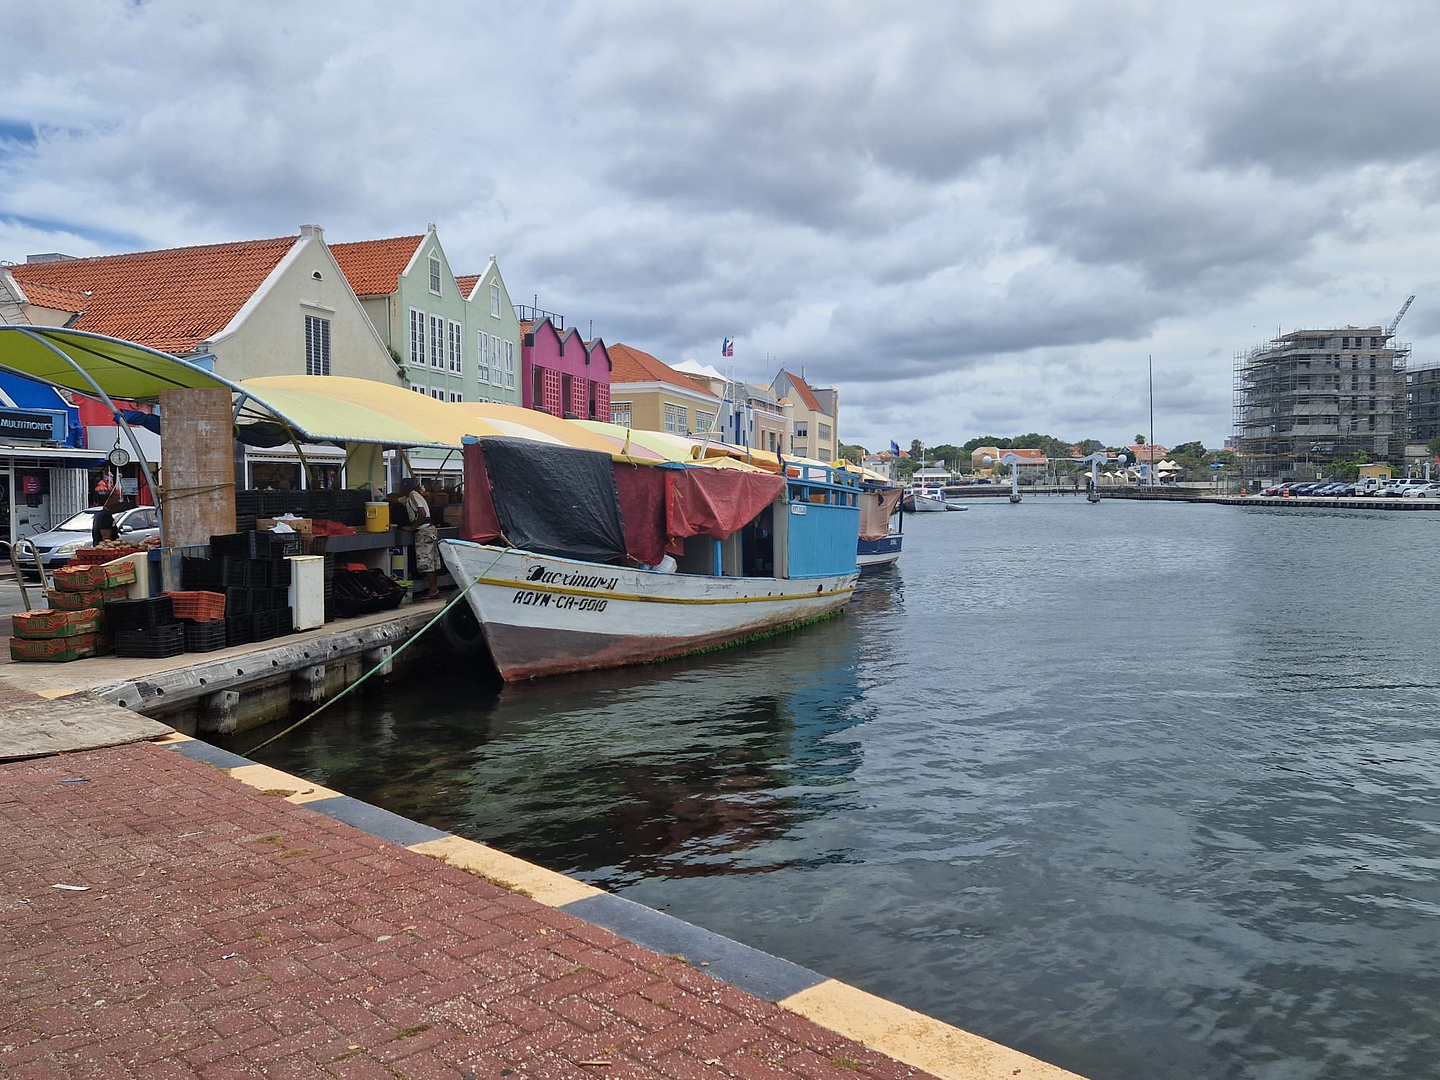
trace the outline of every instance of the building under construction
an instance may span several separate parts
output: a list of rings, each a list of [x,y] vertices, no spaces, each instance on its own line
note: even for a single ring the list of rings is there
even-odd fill
[[[1236,356],[1234,371],[1234,445],[1244,476],[1278,481],[1301,480],[1330,475],[1332,462],[1353,461],[1363,453],[1370,461],[1403,467],[1407,429],[1405,368],[1410,346],[1395,341],[1395,329],[1414,297],[1410,297],[1390,325],[1294,331]]]

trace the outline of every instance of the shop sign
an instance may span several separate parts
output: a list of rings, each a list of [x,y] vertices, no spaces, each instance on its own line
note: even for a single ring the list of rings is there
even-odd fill
[[[22,490],[24,495],[42,494],[42,483],[41,479],[38,475],[30,474],[24,474],[22,477]]]
[[[20,439],[42,441],[64,441],[63,414],[53,412],[10,409],[0,409],[0,439]]]

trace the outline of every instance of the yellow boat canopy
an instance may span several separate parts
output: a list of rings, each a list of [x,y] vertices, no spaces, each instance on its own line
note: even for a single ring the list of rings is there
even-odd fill
[[[238,421],[265,422],[267,412],[288,427],[305,442],[365,443],[404,447],[460,448],[464,436],[495,436],[506,434],[498,428],[454,405],[390,384],[349,377],[293,375],[264,377],[241,381],[236,388],[243,396]]]
[[[140,401],[155,401],[162,390],[181,388],[210,388],[230,386],[228,382],[191,363],[135,343],[66,328],[0,324],[0,368],[65,389],[89,395]]]

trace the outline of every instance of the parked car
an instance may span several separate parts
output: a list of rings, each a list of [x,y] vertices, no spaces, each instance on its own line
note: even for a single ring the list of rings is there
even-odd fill
[[[36,560],[29,547],[32,543],[44,569],[55,569],[69,562],[77,549],[91,546],[93,517],[101,507],[92,507],[80,512],[53,529],[30,537],[28,543],[20,543],[15,559],[23,569],[36,569]],[[158,513],[153,506],[141,506],[122,511],[116,515],[117,535],[138,545],[160,533]]]
[[[1404,498],[1433,498],[1440,497],[1440,483],[1431,482],[1418,485],[1408,486],[1401,492]]]
[[[1427,485],[1429,482],[1421,478],[1410,477],[1393,479],[1380,490],[1379,494],[1386,497],[1402,497],[1407,490]]]

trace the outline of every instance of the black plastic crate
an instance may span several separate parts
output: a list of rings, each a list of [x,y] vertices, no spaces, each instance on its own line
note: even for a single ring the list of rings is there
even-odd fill
[[[303,548],[305,541],[303,534],[293,531],[288,533],[272,532],[271,549],[272,558],[303,554]]]
[[[210,540],[212,556],[224,556],[254,559],[267,559],[271,557],[274,534],[267,531],[249,530],[230,534],[211,535]]]
[[[251,591],[248,587],[238,586],[224,588],[226,599],[225,613],[227,617],[234,616],[248,616],[251,611]]]
[[[252,616],[247,614],[236,616],[230,615],[223,620],[225,628],[227,645],[232,646],[251,642]]]
[[[293,627],[293,616],[290,608],[286,607],[274,610],[259,612],[252,615],[252,640],[257,641],[267,640],[290,632]]]
[[[228,643],[227,629],[225,620],[216,620],[204,623],[188,622],[184,624],[184,647],[186,652],[209,652],[226,647]]]
[[[182,557],[182,569],[181,573],[183,589],[187,591],[218,591],[223,584],[221,568],[219,563],[208,559]]]
[[[288,586],[292,579],[293,566],[287,558],[273,559],[268,565],[269,576],[267,584],[274,586]]]
[[[166,595],[149,598],[107,601],[105,608],[108,627],[113,631],[144,630],[176,624],[171,596]]]
[[[115,654],[121,657],[144,658],[158,658],[183,654],[186,646],[184,625],[179,622],[145,629],[116,630],[114,634]]]

